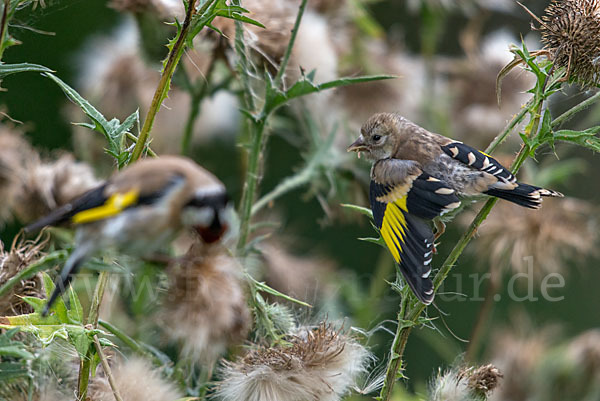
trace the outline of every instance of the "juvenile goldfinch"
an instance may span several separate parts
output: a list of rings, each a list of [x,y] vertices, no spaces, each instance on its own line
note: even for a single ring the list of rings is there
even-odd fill
[[[434,236],[430,227],[426,222],[459,206],[459,196],[471,196],[485,194],[504,199],[525,207],[536,209],[540,207],[543,196],[562,197],[561,193],[517,182],[514,176],[496,160],[484,153],[452,139],[428,131],[397,114],[389,113],[378,113],[369,118],[362,127],[360,137],[348,147],[347,151],[365,152],[367,157],[374,162],[371,170],[370,199],[374,220],[386,244],[405,279],[419,300],[430,305],[434,296],[433,284],[430,278]]]
[[[223,213],[228,203],[228,197],[224,186],[215,176],[187,158],[172,156],[164,156],[159,158],[142,160],[123,170],[118,172],[105,182],[71,202],[53,211],[47,216],[25,228],[25,232],[34,232],[46,226],[69,223],[76,227],[75,248],[66,263],[56,283],[56,288],[47,303],[43,312],[45,316],[53,303],[62,293],[83,262],[95,253],[106,248],[116,249],[131,255],[148,255],[169,241],[184,227],[194,228],[206,243],[216,242],[228,227],[223,220]]]

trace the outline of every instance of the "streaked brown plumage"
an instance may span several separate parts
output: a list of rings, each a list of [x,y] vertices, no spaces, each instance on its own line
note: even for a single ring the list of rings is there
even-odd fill
[[[371,183],[370,198],[375,222],[407,282],[421,301],[427,304],[433,300],[433,285],[429,277],[431,270],[430,264],[434,238],[431,229],[423,220],[430,220],[459,206],[460,202],[458,196],[469,196],[485,194],[502,198],[523,206],[536,209],[540,207],[543,196],[562,197],[561,193],[518,182],[512,174],[492,157],[462,143],[428,131],[395,113],[379,113],[368,119],[363,126],[359,138],[348,147],[348,151],[365,152],[368,158],[374,162],[371,172]]]

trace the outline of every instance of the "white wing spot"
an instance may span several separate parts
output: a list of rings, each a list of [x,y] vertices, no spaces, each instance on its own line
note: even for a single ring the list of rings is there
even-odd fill
[[[455,192],[453,189],[445,187],[443,187],[436,190],[435,191],[436,194],[445,195],[449,195],[454,193]]]
[[[432,270],[430,269],[425,273],[421,275],[423,276],[420,276],[424,279],[427,279],[430,275]]]
[[[485,157],[482,168],[484,169],[488,168],[490,164],[489,159],[488,157]]]
[[[459,152],[457,147],[451,147],[453,148],[449,148],[450,152],[452,153],[453,157],[456,157],[457,156]]]
[[[468,161],[469,161],[468,165],[473,165],[471,164],[475,163],[476,159],[475,155],[471,152],[469,152],[468,155]]]
[[[440,180],[434,177],[430,177],[426,180],[428,181],[433,182],[439,182]]]

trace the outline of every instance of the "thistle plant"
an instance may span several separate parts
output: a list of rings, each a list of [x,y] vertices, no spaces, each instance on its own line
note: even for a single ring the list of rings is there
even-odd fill
[[[58,381],[79,399],[199,399],[296,401],[362,399],[377,392],[380,400],[416,399],[393,387],[405,374],[405,351],[413,328],[435,324],[398,275],[386,289],[392,266],[384,255],[361,265],[373,278],[367,291],[361,278],[329,267],[352,255],[353,245],[343,241],[349,221],[335,221],[337,203],[356,203],[351,191],[364,186],[366,174],[346,156],[344,132],[354,129],[344,94],[358,93],[363,105],[384,92],[382,107],[394,99],[413,97],[413,93],[396,94],[391,75],[357,75],[355,71],[370,71],[372,57],[392,50],[382,39],[386,32],[371,13],[379,1],[288,1],[276,3],[238,0],[112,1],[120,12],[135,13],[140,42],[131,62],[144,69],[156,68],[145,62],[164,57],[154,88],[134,93],[146,99],[121,103],[116,95],[108,112],[59,70],[25,61],[0,64],[0,80],[19,74],[48,81],[86,116],[74,124],[99,141],[115,172],[141,160],[166,154],[160,143],[173,142],[171,148],[204,164],[221,155],[200,159],[194,142],[207,101],[222,91],[235,99],[232,109],[216,118],[239,121],[236,143],[227,136],[228,158],[220,163],[234,172],[224,180],[237,206],[231,213],[229,232],[218,244],[206,245],[187,232],[165,251],[148,259],[115,254],[108,250],[85,264],[83,273],[44,319],[40,313],[53,289],[52,274],[71,254],[74,241],[72,229],[51,228],[37,238],[15,241],[12,247],[0,243],[0,399],[6,389],[16,389],[27,399],[39,399],[43,393],[65,397],[48,382]],[[515,60],[498,74],[499,87],[508,71],[521,67],[534,81],[525,104],[485,150],[489,154],[499,150],[510,135],[522,141],[511,168],[514,173],[545,149],[562,156],[564,142],[599,152],[598,125],[579,130],[563,129],[562,124],[600,98],[596,94],[556,117],[547,105],[550,98],[573,82],[587,89],[597,87],[598,6],[595,1],[552,2],[543,17],[536,19],[545,47],[531,52],[524,43],[510,48]],[[75,162],[72,155],[41,154],[11,128],[19,122],[0,121],[0,193],[6,201],[0,210],[2,222],[24,223],[66,202],[100,182],[91,171],[100,166]],[[479,366],[456,365],[431,381],[429,400],[470,399],[485,400],[510,373],[484,362]],[[337,231],[322,244],[337,250],[333,261],[302,255],[302,237],[283,246],[280,237],[295,229],[286,219],[301,213],[287,205],[292,196],[295,202],[310,201],[324,210],[329,228]],[[436,85],[436,49],[449,13],[434,11],[440,1],[418,3],[425,26],[420,44],[423,58],[413,65],[426,66],[426,115],[437,116],[432,99]],[[0,59],[18,43],[19,11],[48,6],[42,1],[5,0],[0,3]],[[496,202],[487,200],[439,268],[433,282],[438,291]],[[593,333],[570,343],[562,363],[596,367],[597,334]],[[306,68],[296,49],[310,50],[320,39],[302,43],[303,37],[326,33],[322,39],[335,62],[317,70]],[[190,106],[176,111],[181,124],[170,137],[156,123],[177,92]],[[379,362],[372,354],[382,333],[394,335],[390,352]],[[390,295],[400,303],[394,321],[378,321],[391,306],[381,298]],[[541,217],[566,230],[568,222],[550,214]],[[572,248],[578,251],[594,248],[592,235],[587,242]],[[202,147],[202,154],[219,153],[212,143]],[[552,175],[552,163],[545,163],[539,172]],[[274,157],[285,159],[285,169],[275,166]],[[353,74],[340,79],[335,67]],[[348,206],[371,217],[368,208]],[[333,322],[339,315],[349,316],[344,324]],[[293,149],[293,155],[277,153],[280,148]],[[56,349],[64,350],[60,357],[47,355]],[[361,387],[361,375],[373,383]],[[414,380],[418,392],[427,386]],[[255,274],[262,263],[265,276]],[[328,22],[343,20],[344,28]],[[11,112],[0,110],[3,121]],[[559,369],[549,371],[548,377],[555,377]],[[327,97],[313,98],[330,89]],[[381,245],[381,238],[366,239]]]

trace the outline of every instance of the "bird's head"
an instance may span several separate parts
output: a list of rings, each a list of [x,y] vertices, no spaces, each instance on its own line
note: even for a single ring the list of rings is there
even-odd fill
[[[203,188],[195,193],[193,197],[184,207],[181,216],[183,225],[193,228],[201,237],[205,243],[212,243],[218,241],[228,229],[229,225],[226,217],[228,208],[230,201],[225,189],[221,187],[215,188]]]
[[[361,152],[365,152],[367,158],[374,161],[391,157],[397,148],[397,143],[400,139],[399,125],[403,118],[395,114],[387,113],[379,113],[372,116],[365,122],[361,128],[361,135],[347,149],[348,152],[352,151],[357,152],[360,158]]]

